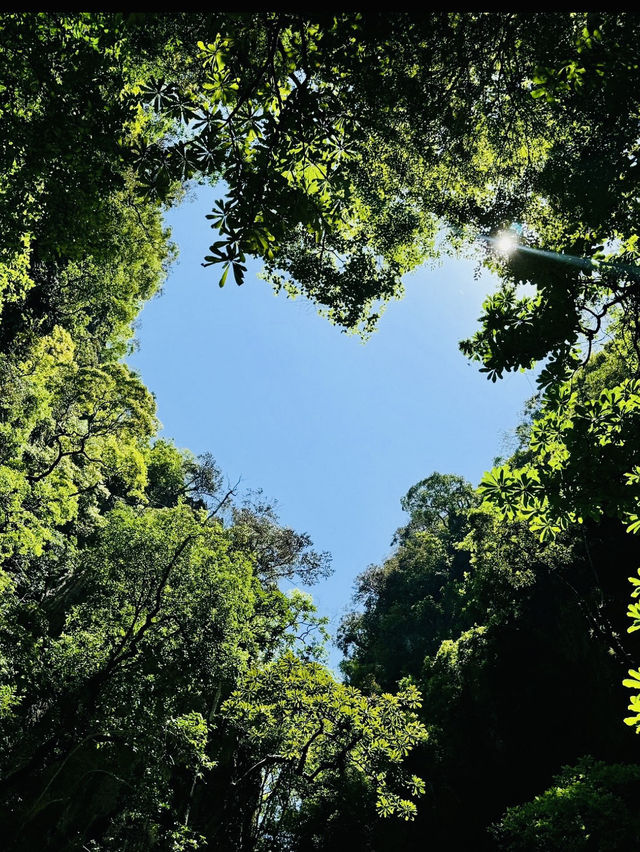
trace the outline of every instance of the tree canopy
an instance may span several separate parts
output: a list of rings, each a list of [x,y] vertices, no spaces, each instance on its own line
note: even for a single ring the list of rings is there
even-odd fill
[[[640,17],[625,12],[316,12],[98,13],[8,12],[0,17],[0,226],[0,744],[2,825],[7,848],[56,850],[323,849],[347,839],[357,848],[422,847],[587,848],[592,836],[620,848],[637,841],[637,821],[628,809],[638,777],[635,731],[640,725],[640,654],[636,532],[640,531],[637,126],[640,112]],[[159,438],[154,399],[126,362],[134,321],[144,302],[160,289],[175,252],[161,217],[195,181],[219,187],[211,211],[212,243],[202,256],[220,284],[244,282],[247,256],[261,258],[274,289],[306,297],[342,330],[370,335],[407,272],[448,252],[468,251],[501,282],[461,349],[495,382],[508,371],[540,365],[538,389],[513,456],[485,476],[479,491],[455,475],[434,473],[413,485],[402,502],[410,520],[395,533],[392,556],[360,575],[355,610],[342,622],[343,682],[323,664],[324,626],[306,593],[283,594],[280,580],[316,581],[329,572],[329,555],[316,552],[308,535],[281,525],[271,501],[239,498],[208,454],[198,458]],[[625,729],[618,686],[634,690]]]

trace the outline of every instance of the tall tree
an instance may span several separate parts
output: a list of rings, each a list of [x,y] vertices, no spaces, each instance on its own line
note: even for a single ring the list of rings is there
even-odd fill
[[[180,195],[182,173],[146,188],[139,166],[139,148],[167,145],[178,128],[175,114],[144,107],[140,96],[161,73],[189,91],[201,75],[193,29],[198,22],[205,37],[217,17],[7,14],[0,20],[0,81],[9,96],[2,116],[4,171],[0,208],[4,234],[0,272],[0,753],[3,839],[11,849],[136,849],[255,848],[266,777],[281,779],[290,796],[277,802],[278,815],[294,823],[299,788],[323,790],[327,762],[340,753],[346,771],[367,788],[369,809],[412,817],[419,780],[405,782],[399,767],[407,751],[425,737],[412,709],[420,699],[411,687],[382,701],[342,687],[321,664],[322,625],[306,595],[281,593],[277,580],[300,575],[307,581],[328,572],[328,556],[313,551],[309,537],[281,527],[269,505],[231,506],[233,496],[210,456],[197,459],[156,438],[154,398],[121,359],[128,349],[132,323],[144,301],[160,287],[173,252],[161,220],[163,205]],[[252,685],[274,679],[287,690],[286,665],[309,681],[309,700],[268,732],[278,763],[262,762],[261,719]],[[301,744],[309,763],[292,748],[293,733],[326,724],[326,737]],[[396,731],[386,747],[375,743],[376,731],[389,721]],[[354,717],[341,707],[350,701]]]
[[[550,543],[542,542],[520,521],[505,522],[496,508],[484,503],[461,478],[434,474],[411,488],[402,503],[411,512],[408,524],[396,534],[396,551],[383,565],[370,567],[357,580],[355,601],[360,607],[344,619],[339,637],[347,658],[343,667],[347,682],[375,692],[392,689],[400,678],[411,677],[425,697],[420,714],[430,737],[410,758],[410,767],[428,782],[428,795],[413,826],[389,836],[381,825],[372,848],[422,848],[426,837],[433,849],[496,848],[486,829],[510,804],[514,806],[542,791],[564,763],[573,763],[589,752],[604,761],[639,759],[636,737],[620,723],[625,700],[618,685],[635,646],[621,638],[622,604],[626,597],[625,576],[635,559],[623,529],[590,523],[581,536],[568,531]],[[611,562],[618,563],[617,581],[612,577]],[[367,839],[367,826],[361,826],[361,838]]]
[[[490,711],[498,722],[473,744],[480,759],[500,765],[501,739],[521,744],[509,713],[515,705],[532,730],[540,723],[513,692],[486,694],[479,684],[507,683],[521,656],[532,652],[517,626],[523,623],[544,659],[551,634],[563,650],[563,678],[556,664],[546,673],[563,696],[572,670],[584,680],[614,671],[601,649],[626,654],[618,626],[594,600],[593,567],[613,545],[626,574],[631,546],[610,526],[611,518],[639,530],[637,193],[638,17],[627,13],[212,13],[201,14],[7,13],[0,20],[0,70],[3,180],[0,195],[0,557],[4,807],[13,844],[74,848],[194,848],[204,839],[221,847],[297,842],[291,832],[306,818],[308,846],[318,846],[317,824],[358,826],[353,812],[336,817],[335,798],[342,788],[380,811],[414,815],[397,782],[398,755],[423,738],[409,685],[396,698],[367,697],[335,682],[313,659],[318,648],[299,644],[314,615],[305,599],[287,600],[276,588],[282,574],[322,575],[327,559],[310,551],[308,538],[279,527],[271,513],[230,509],[212,459],[195,460],[155,440],[153,398],[121,361],[139,307],[160,285],[172,252],[160,215],[191,179],[227,184],[210,217],[217,236],[203,262],[242,283],[247,255],[261,256],[275,288],[310,297],[338,326],[371,333],[386,301],[401,294],[403,274],[449,246],[476,245],[480,261],[499,274],[503,283],[486,304],[479,331],[462,348],[493,378],[546,360],[531,441],[509,465],[485,480],[484,491],[509,519],[504,525],[456,478],[425,479],[405,500],[412,514],[392,561],[363,578],[364,613],[345,628],[351,678],[374,693],[407,673],[420,680],[430,698],[432,740],[452,762],[439,778],[469,771],[452,756],[460,731],[443,723],[456,706],[466,732]],[[604,748],[613,757],[609,703],[594,695]],[[534,600],[552,600],[565,628],[559,636]],[[587,739],[585,719],[572,727],[572,760]],[[542,766],[549,721],[527,753]],[[588,361],[615,315],[615,332],[607,351]],[[617,571],[601,571],[614,579],[601,585],[611,600],[620,601]],[[556,706],[528,684],[547,721]],[[483,789],[476,816],[501,798]],[[640,698],[634,696],[630,726],[639,728]],[[462,795],[451,781],[445,813]],[[640,609],[631,602],[632,631],[640,625]],[[586,538],[564,529],[582,520]],[[300,704],[284,708],[281,697],[296,694]],[[603,641],[585,644],[585,625]],[[377,736],[389,724],[395,739]],[[628,682],[640,694],[636,670]]]

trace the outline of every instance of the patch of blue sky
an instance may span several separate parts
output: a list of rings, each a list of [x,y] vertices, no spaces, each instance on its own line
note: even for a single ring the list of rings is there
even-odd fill
[[[407,277],[405,298],[389,304],[377,331],[365,344],[328,323],[307,300],[275,296],[266,282],[256,278],[261,266],[250,262],[245,284],[238,288],[230,277],[224,289],[217,287],[218,269],[200,266],[213,234],[205,218],[220,190],[205,186],[166,217],[181,254],[162,293],[143,309],[137,331],[139,347],[128,360],[155,394],[164,436],[196,453],[211,452],[232,483],[242,476],[241,488],[258,489],[278,500],[281,522],[311,535],[317,548],[333,552],[334,576],[311,589],[315,601],[333,633],[349,604],[356,574],[389,555],[392,535],[405,520],[398,501],[412,484],[436,470],[460,474],[476,484],[497,455],[503,454],[505,436],[518,424],[523,402],[535,392],[534,377],[517,372],[492,385],[458,350],[458,341],[474,333],[484,297],[496,284],[488,274],[476,281],[472,261],[447,259],[439,268],[420,269]],[[340,655],[333,651],[330,662],[336,667]]]

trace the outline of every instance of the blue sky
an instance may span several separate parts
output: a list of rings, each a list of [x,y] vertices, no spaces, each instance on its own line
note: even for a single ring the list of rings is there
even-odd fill
[[[199,265],[213,235],[206,218],[217,192],[205,187],[166,217],[181,253],[162,294],[144,307],[137,330],[139,349],[128,359],[156,396],[164,436],[198,454],[209,450],[232,483],[242,476],[241,488],[263,488],[265,495],[278,499],[281,522],[311,535],[318,549],[332,551],[335,574],[312,590],[314,600],[334,631],[351,598],[354,577],[370,564],[380,562],[389,554],[391,537],[404,518],[398,501],[413,483],[435,471],[463,475],[475,484],[504,448],[505,435],[518,424],[523,403],[535,390],[533,377],[518,372],[493,385],[459,353],[457,342],[475,331],[484,294],[494,287],[490,275],[474,281],[472,262],[452,259],[435,269],[420,269],[407,278],[405,299],[390,304],[377,331],[365,344],[327,323],[308,302],[274,295],[267,283],[255,277],[260,265],[250,265],[246,283],[238,288],[230,277],[224,289],[217,287],[218,269]]]

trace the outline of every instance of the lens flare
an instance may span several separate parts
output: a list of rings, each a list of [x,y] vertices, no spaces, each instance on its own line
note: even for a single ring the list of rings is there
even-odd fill
[[[504,256],[509,256],[518,248],[519,244],[518,234],[513,230],[501,230],[494,239],[494,247],[496,252]]]

